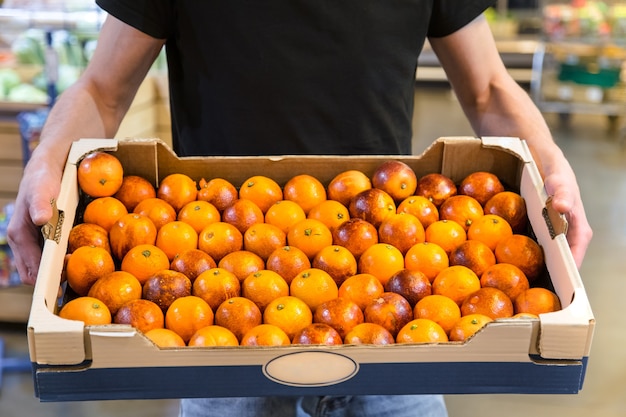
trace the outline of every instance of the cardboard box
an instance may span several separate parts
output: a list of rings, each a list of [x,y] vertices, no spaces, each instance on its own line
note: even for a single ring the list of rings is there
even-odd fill
[[[237,396],[468,393],[576,393],[582,388],[594,327],[594,318],[581,280],[564,236],[566,225],[562,217],[552,212],[538,171],[525,142],[512,138],[463,138],[440,138],[421,155],[405,157],[371,156],[200,157],[178,158],[160,140],[81,140],[72,147],[64,175],[61,193],[56,203],[59,216],[44,230],[52,238],[46,239],[28,327],[29,347],[37,396],[43,401]],[[327,183],[333,176],[346,169],[358,169],[370,174],[384,159],[397,158],[410,164],[418,176],[431,172],[442,172],[457,182],[472,171],[487,170],[496,174],[510,187],[518,188],[526,200],[532,227],[545,252],[549,275],[547,284],[552,285],[564,305],[561,311],[543,315],[538,319],[506,319],[490,323],[466,343],[376,346],[298,346],[258,348],[241,347],[160,349],[133,328],[121,325],[85,326],[80,322],[61,319],[56,315],[60,278],[67,241],[79,200],[76,177],[76,164],[84,154],[95,149],[111,150],[121,160],[128,174],[141,174],[156,183],[165,176],[175,172],[185,173],[196,179],[222,176],[239,185],[251,175],[262,173],[282,183],[298,173],[309,173]]]

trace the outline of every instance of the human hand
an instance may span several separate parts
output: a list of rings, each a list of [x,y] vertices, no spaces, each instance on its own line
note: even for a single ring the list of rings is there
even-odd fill
[[[588,222],[585,212],[580,192],[575,175],[569,163],[559,150],[552,155],[554,159],[548,163],[543,164],[544,185],[548,195],[552,196],[552,206],[558,212],[565,215],[568,222],[567,238],[573,257],[578,268],[581,267],[586,251],[593,235],[593,232]]]
[[[40,228],[52,218],[53,212],[51,203],[59,194],[62,171],[59,167],[52,166],[44,160],[36,160],[32,158],[25,168],[15,205],[15,210],[9,223],[7,233],[8,241],[13,253],[17,270],[21,279],[24,284],[35,285],[42,253],[42,236]]]

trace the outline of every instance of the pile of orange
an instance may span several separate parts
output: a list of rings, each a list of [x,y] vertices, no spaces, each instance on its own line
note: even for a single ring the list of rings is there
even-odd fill
[[[299,173],[282,185],[264,175],[254,175],[239,185],[222,178],[196,180],[182,173],[167,175],[157,186],[140,177],[125,175],[122,165],[111,153],[93,152],[78,165],[78,183],[86,208],[70,233],[64,275],[74,297],[59,310],[60,316],[89,324],[120,323],[133,325],[160,346],[257,346],[261,345],[435,343],[466,340],[492,320],[516,317],[536,317],[562,308],[555,292],[541,285],[546,275],[542,249],[531,236],[523,197],[505,187],[496,175],[486,172],[473,172],[458,183],[439,173],[418,177],[410,166],[398,160],[386,160],[369,175],[355,169],[342,172],[325,185],[313,176]]]

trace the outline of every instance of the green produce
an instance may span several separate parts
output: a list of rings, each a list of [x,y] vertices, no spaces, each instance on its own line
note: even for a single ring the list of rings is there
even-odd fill
[[[11,89],[6,98],[8,101],[26,103],[47,103],[48,99],[48,94],[30,84],[22,83]]]
[[[5,99],[13,88],[19,85],[21,81],[19,74],[14,70],[9,68],[0,69],[0,99]]]

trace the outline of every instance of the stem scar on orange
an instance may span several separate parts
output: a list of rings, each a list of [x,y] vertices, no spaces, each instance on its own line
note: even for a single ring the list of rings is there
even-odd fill
[[[124,170],[122,165],[118,158],[111,154],[101,151],[97,151],[89,154],[82,159],[79,164],[77,170],[77,178],[80,189],[88,195],[92,197],[98,197],[113,196],[122,185]]]

